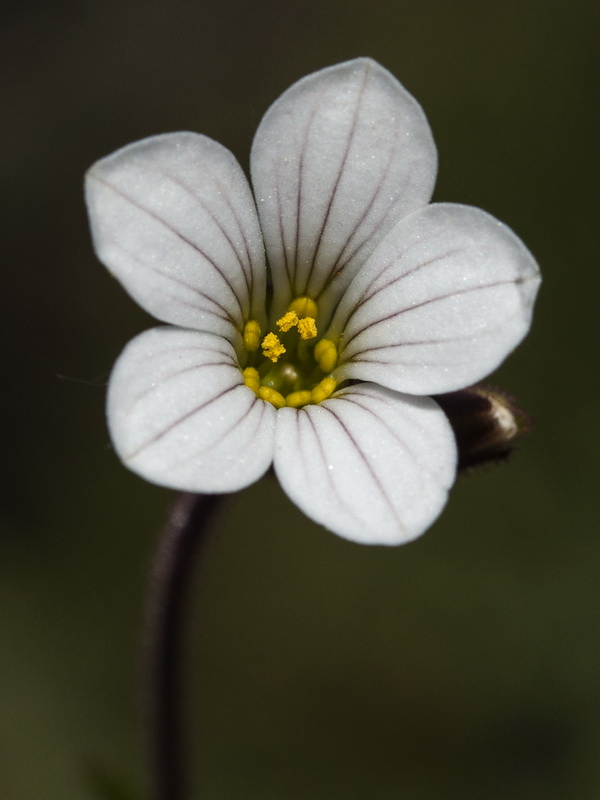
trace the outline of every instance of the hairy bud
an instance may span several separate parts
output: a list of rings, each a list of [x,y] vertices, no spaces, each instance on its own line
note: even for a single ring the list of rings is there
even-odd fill
[[[463,390],[435,396],[435,399],[448,417],[456,438],[459,456],[458,466],[459,470],[487,463],[505,460],[514,448],[515,441],[530,430],[532,423],[527,414],[516,406],[512,398],[500,390],[482,386],[474,386]]]

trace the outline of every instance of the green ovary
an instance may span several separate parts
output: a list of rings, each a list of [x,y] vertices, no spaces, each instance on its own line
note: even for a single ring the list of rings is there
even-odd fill
[[[297,297],[290,305],[286,314],[276,322],[278,332],[268,332],[263,338],[258,322],[251,320],[246,323],[243,333],[243,339],[247,365],[242,371],[245,383],[257,396],[278,408],[286,406],[298,408],[308,404],[320,403],[332,394],[338,384],[331,374],[337,363],[338,353],[336,343],[328,339],[319,339],[316,325],[317,309],[316,303],[309,297]]]

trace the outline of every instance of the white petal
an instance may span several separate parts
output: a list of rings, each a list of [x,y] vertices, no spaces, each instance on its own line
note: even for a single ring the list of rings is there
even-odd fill
[[[115,365],[109,384],[108,403],[108,422],[115,449],[128,467],[151,482],[181,490],[197,492],[229,492],[238,490],[256,481],[269,467],[273,458],[274,407],[260,400],[243,383],[232,346],[219,336],[168,327],[147,331],[129,343]]]
[[[86,177],[86,197],[95,248],[98,256],[144,309],[163,321],[232,337],[255,310],[264,307],[265,279],[264,251],[255,206],[248,183],[238,163],[228,150],[205,136],[183,132],[152,137],[129,145],[93,165]]]
[[[399,223],[384,240],[350,286],[339,307],[328,336],[342,335],[339,378],[370,380],[400,391],[418,394],[442,393],[465,387],[483,378],[496,368],[523,338],[529,330],[533,304],[540,280],[537,264],[522,242],[509,228],[479,209],[454,204],[437,204],[416,212]]]
[[[414,398],[369,384],[357,384],[341,391],[319,405],[309,405],[299,410],[284,408],[277,413],[275,441],[275,469],[284,490],[306,515],[343,537],[357,542],[375,544],[402,544],[422,534],[441,512],[455,475],[456,453],[454,438],[449,423],[438,405],[428,397]]]
[[[282,298],[291,281],[294,295],[308,294],[315,298],[328,286],[327,301],[338,298],[358,268],[397,219],[430,201],[438,162],[431,132],[422,108],[389,72],[371,59],[362,58],[319,71],[295,83],[268,109],[257,131],[251,154],[251,172],[269,260],[273,273],[276,298]]]

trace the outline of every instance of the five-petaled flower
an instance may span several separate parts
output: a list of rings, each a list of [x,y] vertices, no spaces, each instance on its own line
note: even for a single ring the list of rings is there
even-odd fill
[[[96,254],[140,305],[169,326],[149,330],[130,342],[117,362],[109,383],[108,420],[114,446],[125,465],[154,483],[191,492],[233,492],[258,480],[272,465],[285,492],[308,516],[339,535],[358,542],[396,544],[418,537],[440,513],[455,475],[456,447],[450,424],[431,395],[463,388],[491,373],[526,334],[539,281],[537,265],[525,246],[507,227],[481,210],[457,204],[429,204],[438,166],[435,147],[423,109],[389,72],[369,59],[360,59],[312,73],[291,87],[269,108],[257,131],[251,153],[253,192],[231,152],[205,136],[186,132],[161,135],[131,144],[95,164],[86,175],[86,194]]]

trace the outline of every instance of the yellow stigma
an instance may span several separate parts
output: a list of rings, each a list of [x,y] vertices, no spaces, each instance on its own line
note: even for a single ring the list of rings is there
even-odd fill
[[[289,311],[276,322],[277,325],[282,332],[287,332],[298,325],[299,320],[297,315],[294,311]]]
[[[336,380],[331,376],[323,379],[311,392],[311,403],[319,403],[328,398],[336,388],[337,384]]]
[[[277,335],[271,332],[265,336],[262,342],[263,355],[268,358],[273,362],[277,362],[278,358],[286,352],[286,348],[281,343]]]
[[[298,330],[302,339],[305,340],[316,338],[317,334],[317,329],[315,319],[309,316],[303,318],[298,321]]]
[[[337,363],[338,354],[336,345],[331,339],[321,339],[316,345],[314,349],[314,357],[322,371],[327,373],[332,371],[335,367]]]
[[[261,330],[259,323],[255,320],[250,320],[244,325],[243,336],[244,346],[248,352],[254,352],[259,349],[260,343]]]
[[[288,308],[289,312],[295,312],[298,317],[311,317],[316,318],[318,311],[316,302],[310,298],[305,296],[301,296],[294,299],[290,304]]]

